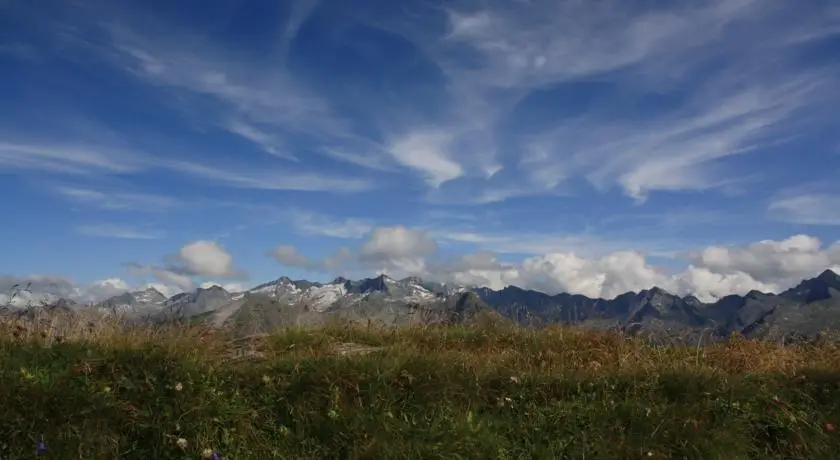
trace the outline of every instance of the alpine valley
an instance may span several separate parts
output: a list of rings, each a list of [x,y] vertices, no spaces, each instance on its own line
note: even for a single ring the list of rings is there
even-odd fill
[[[781,341],[809,340],[827,331],[840,331],[840,276],[830,269],[777,295],[753,291],[744,295],[730,295],[707,304],[692,296],[680,297],[655,287],[637,292],[627,292],[609,300],[564,293],[553,295],[512,286],[499,290],[470,286],[459,286],[427,281],[414,277],[396,280],[384,275],[355,281],[339,278],[325,284],[283,277],[242,292],[229,292],[217,285],[167,297],[154,289],[125,293],[96,303],[80,304],[67,299],[39,296],[21,288],[11,294],[0,294],[0,308],[8,314],[20,314],[40,310],[75,312],[90,311],[105,315],[119,315],[130,323],[178,321],[203,322],[216,326],[233,328],[237,333],[245,335],[268,331],[286,325],[316,325],[335,320],[396,326],[400,325],[469,322],[483,316],[506,318],[522,325],[540,327],[552,324],[573,324],[600,329],[616,329],[632,334],[642,333],[664,339],[680,339],[711,341],[724,339],[735,333],[748,337]]]

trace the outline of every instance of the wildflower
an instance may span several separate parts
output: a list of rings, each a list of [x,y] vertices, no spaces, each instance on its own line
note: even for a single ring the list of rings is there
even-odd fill
[[[40,439],[37,445],[36,452],[36,456],[41,456],[45,455],[47,450],[47,446],[44,440],[44,436],[45,435],[41,434]]]
[[[183,387],[183,386],[179,381],[174,387],[175,391],[179,392],[182,391]]]
[[[519,384],[520,382],[518,377],[516,376],[511,376],[510,379],[511,382],[515,384]]]
[[[180,449],[185,450],[187,449],[188,443],[186,439],[182,438],[178,438],[176,442],[176,444]]]
[[[825,430],[831,432],[835,431],[835,426],[831,423],[827,422],[823,425]]]
[[[221,460],[221,454],[209,448],[207,448],[203,450],[202,454],[202,458],[212,460]]]

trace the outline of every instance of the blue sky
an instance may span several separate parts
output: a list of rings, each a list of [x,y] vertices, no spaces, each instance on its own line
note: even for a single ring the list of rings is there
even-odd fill
[[[605,296],[655,283],[683,292],[729,293],[756,287],[771,290],[839,263],[838,232],[840,217],[840,8],[832,1],[737,0],[692,2],[502,0],[433,2],[337,1],[160,1],[80,1],[0,2],[0,205],[8,223],[0,229],[7,244],[0,265],[7,278],[44,277],[63,280],[82,293],[104,284],[117,289],[151,284],[178,291],[208,282],[248,286],[284,275],[325,281],[336,275],[367,276],[381,271],[500,286],[513,283],[551,291],[565,290]]]

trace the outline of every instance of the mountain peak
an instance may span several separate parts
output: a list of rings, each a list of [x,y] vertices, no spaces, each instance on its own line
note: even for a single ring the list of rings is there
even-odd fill
[[[810,302],[827,299],[836,296],[836,291],[840,291],[840,277],[833,271],[829,269],[824,271],[815,278],[804,280],[796,286],[781,293],[781,297],[791,300]]]
[[[671,294],[667,291],[657,286],[654,286],[647,290],[647,292],[654,295],[666,296],[670,296],[673,294]]]
[[[153,303],[162,302],[166,300],[166,296],[154,287],[149,287],[143,290],[132,292],[131,294],[137,302],[149,303]]]
[[[831,269],[827,269],[817,276],[817,279],[825,283],[836,287],[840,287],[840,276]]]

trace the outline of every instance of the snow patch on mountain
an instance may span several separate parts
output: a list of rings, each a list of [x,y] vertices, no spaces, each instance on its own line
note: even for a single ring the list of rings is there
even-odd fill
[[[347,292],[344,284],[326,284],[328,285],[317,286],[313,286],[307,290],[305,297],[312,302],[311,306],[313,310],[320,312],[327,310],[331,305],[343,297]]]

